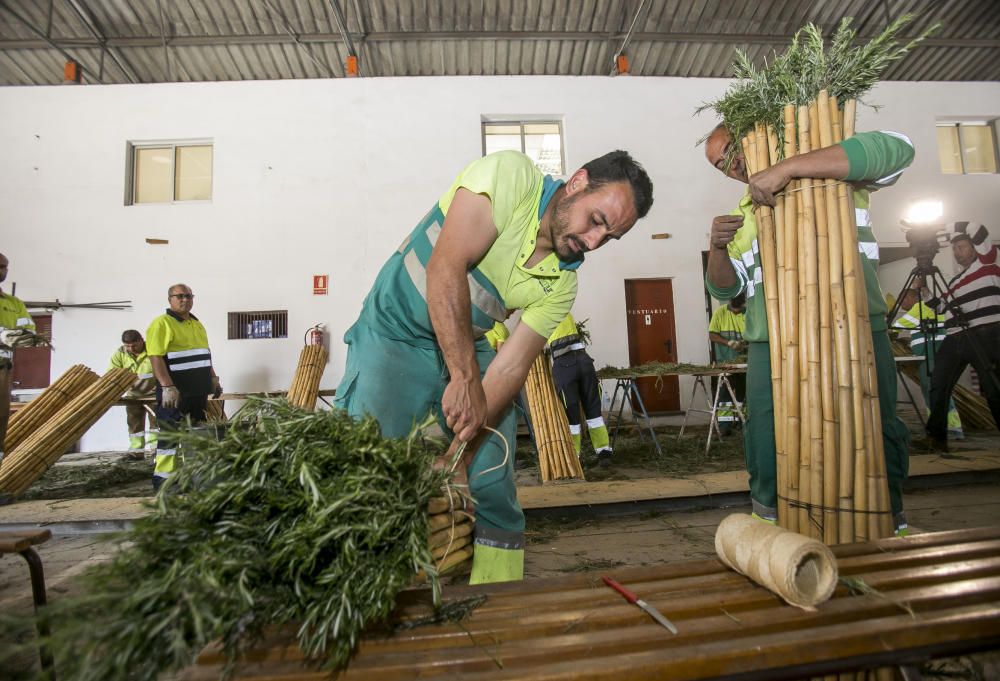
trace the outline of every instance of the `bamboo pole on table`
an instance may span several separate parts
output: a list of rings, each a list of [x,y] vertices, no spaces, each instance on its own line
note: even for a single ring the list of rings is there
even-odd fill
[[[65,405],[49,420],[6,456],[0,475],[0,491],[16,496],[21,495],[62,456],[70,445],[81,436],[113,405],[135,380],[136,374],[126,369],[116,368],[111,370]]]
[[[798,181],[792,181],[786,191],[785,208],[784,262],[785,274],[782,289],[785,313],[782,328],[783,388],[784,422],[784,451],[786,475],[784,484],[779,483],[779,524],[793,531],[798,531],[800,526],[798,508],[790,504],[788,500],[798,500],[800,485],[800,431],[801,427],[799,394],[800,390],[798,357],[799,335],[798,293],[799,289],[798,251],[799,219]],[[796,108],[789,104],[784,110],[785,140],[785,158],[797,155],[796,122]]]
[[[834,345],[837,382],[837,415],[839,420],[838,441],[838,492],[839,524],[838,541],[844,543],[853,541],[855,536],[854,527],[854,415],[849,332],[844,280],[843,239],[838,199],[838,192],[843,182],[834,182],[826,187],[830,255],[831,309],[834,321]],[[830,129],[830,145],[838,143],[843,139],[841,117],[836,97],[828,97]]]
[[[22,408],[11,414],[4,443],[4,451],[10,452],[57,413],[65,405],[98,380],[98,375],[85,366],[79,364],[71,367],[46,389]]]

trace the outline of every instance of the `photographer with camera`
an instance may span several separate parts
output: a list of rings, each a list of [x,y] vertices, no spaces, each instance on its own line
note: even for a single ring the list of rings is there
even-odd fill
[[[927,304],[939,313],[951,313],[945,322],[946,336],[936,356],[930,388],[930,414],[926,428],[931,445],[942,451],[947,451],[947,425],[948,407],[953,389],[966,367],[971,364],[977,372],[995,423],[1000,429],[1000,267],[997,247],[990,243],[987,229],[982,225],[966,222],[957,222],[952,225],[953,232],[950,240],[955,260],[962,269],[948,283],[945,291],[928,299]],[[909,287],[915,292],[924,290],[926,283],[921,276]]]

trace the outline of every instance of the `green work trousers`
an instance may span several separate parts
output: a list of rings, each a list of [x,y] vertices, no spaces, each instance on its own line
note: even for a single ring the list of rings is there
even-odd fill
[[[747,420],[744,431],[744,445],[746,464],[750,479],[750,487],[753,511],[762,517],[773,519],[777,517],[776,449],[775,443],[769,342],[750,342],[748,348],[748,366],[745,403]],[[892,513],[897,516],[903,512],[902,487],[908,473],[908,431],[896,415],[897,387],[896,367],[887,333],[879,330],[872,335],[876,367],[885,456]]]

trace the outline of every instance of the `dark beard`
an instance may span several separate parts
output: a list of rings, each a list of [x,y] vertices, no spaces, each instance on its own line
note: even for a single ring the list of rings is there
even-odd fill
[[[550,229],[553,247],[553,249],[559,259],[567,262],[571,262],[583,258],[583,251],[577,254],[570,251],[562,252],[560,249],[560,238],[569,230],[569,210],[582,194],[575,194],[568,197],[564,195],[558,202],[555,207],[552,218],[552,224]]]

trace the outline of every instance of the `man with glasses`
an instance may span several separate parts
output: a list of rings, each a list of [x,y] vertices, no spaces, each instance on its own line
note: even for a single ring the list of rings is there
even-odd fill
[[[200,321],[191,312],[195,295],[186,284],[175,284],[168,289],[169,308],[151,323],[146,333],[146,348],[157,383],[156,392],[156,416],[161,432],[157,447],[152,484],[156,492],[175,469],[176,441],[168,431],[179,430],[184,420],[193,425],[206,420],[205,411],[209,394],[218,397],[222,392],[220,381],[214,370],[206,330]]]

